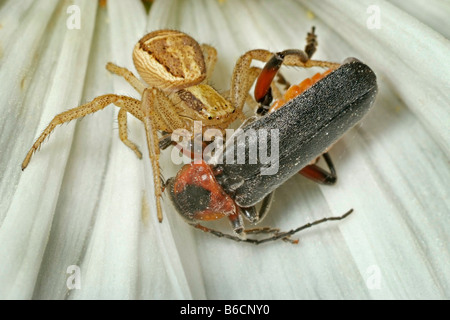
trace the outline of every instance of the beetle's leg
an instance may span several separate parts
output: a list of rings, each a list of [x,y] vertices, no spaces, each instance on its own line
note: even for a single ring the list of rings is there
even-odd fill
[[[282,65],[303,67],[307,68],[312,67],[319,67],[333,69],[338,68],[341,64],[324,61],[310,60],[308,55],[303,51],[295,49],[289,49],[273,54],[267,62],[257,80],[255,88],[255,100],[265,105],[270,103],[272,101],[265,101],[273,80]]]
[[[263,69],[255,67],[251,67],[249,71],[249,76],[247,80],[249,82],[245,85],[250,88],[258,77],[259,77]],[[270,100],[275,99],[275,100],[282,99],[283,95],[280,91],[278,87],[276,86],[275,81],[271,81],[269,89]],[[247,95],[249,96],[246,101],[248,103],[249,98],[254,102],[251,104],[253,111],[254,109],[255,114],[260,114],[260,109],[259,111],[260,106],[251,96],[250,94]],[[278,74],[282,80],[286,81],[283,76],[279,73]]]
[[[329,169],[329,172],[314,164],[309,165],[299,171],[299,173],[308,178],[318,183],[329,185],[335,184],[337,180],[337,176],[335,168],[330,156],[327,151],[322,155]]]
[[[258,213],[255,205],[250,207],[241,207],[240,206],[239,211],[246,219],[246,220],[253,224],[259,223],[258,222]]]
[[[34,152],[38,150],[43,142],[58,125],[80,118],[103,109],[110,104],[114,104],[120,107],[125,107],[129,113],[130,112],[137,117],[139,112],[136,108],[141,103],[137,100],[129,97],[111,94],[100,96],[90,102],[78,107],[69,110],[56,115],[35,142],[27,154],[22,164],[22,171],[26,168]]]
[[[138,79],[132,72],[125,68],[121,67],[118,66],[110,62],[108,62],[106,66],[106,69],[111,72],[124,78],[131,86],[142,95],[147,85]]]
[[[245,239],[246,235],[244,228],[243,220],[239,212],[239,210],[236,210],[238,211],[234,214],[228,216],[228,218],[230,222],[234,232],[238,235],[239,238]]]
[[[257,101],[265,98],[269,91],[272,85],[272,81],[282,64],[289,66],[295,66],[308,68],[313,67],[331,68],[336,69],[341,64],[324,61],[310,60],[308,55],[304,51],[293,49],[283,51],[275,54],[266,50],[258,49],[249,51],[243,55],[238,59],[233,72],[231,83],[231,88],[230,101],[237,111],[241,111],[247,98],[247,94],[253,82],[251,81],[252,73],[251,61],[255,60],[267,62],[259,77],[255,90],[255,97]]]
[[[307,33],[305,49],[304,50],[309,59],[311,59],[313,55],[316,51],[318,44],[317,40],[317,36],[315,33],[315,27],[313,26],[310,32]],[[291,86],[289,82],[279,73],[277,75],[277,82],[282,85],[285,86],[285,90],[286,90]],[[275,99],[279,99],[277,98],[275,97]]]
[[[197,223],[198,224],[192,224],[190,225],[204,232],[210,233],[220,238],[224,238],[235,241],[240,242],[244,242],[254,244],[258,244],[262,243],[261,240],[256,239],[239,237],[234,235],[227,234],[217,230],[209,228]],[[246,235],[253,234],[279,234],[279,229],[265,227],[263,228],[249,229],[245,230]],[[288,236],[283,238],[276,238],[278,239],[295,244],[297,244],[299,240],[292,240]]]
[[[323,66],[327,62],[319,61],[313,61],[311,58],[317,48],[317,37],[315,33],[315,27],[313,26],[310,32],[307,33],[305,51],[297,50],[287,50],[277,53],[267,62],[258,79],[255,89],[255,100],[260,103],[262,107],[258,111],[258,113],[265,114],[267,111],[269,106],[273,99],[271,89],[271,84],[274,78],[282,64],[307,67],[316,66]],[[285,85],[289,86],[287,81],[280,74],[278,81]],[[276,96],[275,100],[279,100]]]
[[[264,50],[251,50],[246,53],[239,58],[234,68],[232,77],[231,81],[230,96],[230,101],[236,110],[242,111],[244,105],[247,98],[247,95],[253,83],[251,80],[253,78],[254,81],[254,71],[252,71],[251,64],[252,60],[257,60],[265,62],[269,60],[273,55],[270,51]]]
[[[202,43],[201,47],[203,52],[204,57],[205,55],[206,71],[206,75],[205,82],[209,81],[210,77],[211,77],[214,70],[215,65],[217,61],[217,50],[213,47]]]
[[[232,235],[220,232],[220,231],[209,228],[197,223],[195,224],[189,224],[192,226],[204,232],[210,233],[216,236],[221,238],[221,237],[232,240],[240,242],[243,241],[247,241],[247,243],[249,239],[247,239],[245,240],[237,236]]]
[[[265,217],[270,210],[273,200],[275,191],[273,191],[262,200],[261,207],[260,206],[258,217],[259,215],[259,221],[257,222],[261,222]]]
[[[144,91],[142,99],[142,108],[144,127],[145,125],[149,155],[152,166],[154,184],[158,219],[161,223],[163,218],[160,198],[162,194],[162,183],[160,175],[159,158],[160,155],[159,142],[157,130],[161,130],[171,132],[175,129],[184,127],[184,123],[179,117],[171,101],[167,98],[163,92],[155,88],[149,88]]]
[[[247,207],[247,208],[242,207],[238,208],[241,210],[242,214],[247,220],[253,224],[260,223],[264,218],[269,211],[273,200],[274,192],[272,192],[264,198],[261,202],[261,206],[259,210],[256,210],[256,206]]]
[[[306,41],[306,45],[304,50],[308,57],[311,59],[312,56],[316,51],[318,44],[317,40],[317,36],[315,33],[315,27],[313,26],[310,33],[309,31],[307,34]]]

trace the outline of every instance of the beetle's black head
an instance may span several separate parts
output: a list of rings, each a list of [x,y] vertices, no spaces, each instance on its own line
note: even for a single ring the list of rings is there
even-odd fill
[[[169,197],[172,203],[177,211],[181,216],[189,221],[195,221],[195,217],[197,212],[203,211],[207,209],[209,205],[211,197],[211,192],[208,190],[200,186],[192,184],[186,184],[182,190],[178,192],[175,192],[174,189],[175,178],[170,178],[167,182],[167,186],[169,193]]]
[[[169,192],[169,196],[175,208],[180,215],[191,222],[202,220],[206,221],[219,219],[228,216],[233,216],[237,215],[237,209],[235,203],[228,194],[226,194],[215,178],[212,169],[204,162],[187,164],[177,173],[176,177],[168,180],[166,186]]]

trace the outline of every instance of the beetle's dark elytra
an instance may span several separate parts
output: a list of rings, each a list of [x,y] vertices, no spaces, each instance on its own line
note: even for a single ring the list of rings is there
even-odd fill
[[[368,66],[356,59],[350,58],[326,77],[276,111],[261,118],[245,127],[242,134],[251,129],[256,131],[260,129],[271,130],[278,130],[279,146],[278,173],[271,175],[261,175],[261,169],[270,166],[259,161],[255,164],[249,164],[249,144],[248,140],[233,139],[234,148],[225,149],[225,160],[228,152],[235,153],[227,156],[231,159],[236,159],[238,150],[245,150],[245,164],[228,164],[224,161],[215,167],[223,172],[217,180],[228,194],[232,195],[239,206],[246,207],[254,205],[317,157],[323,153],[347,131],[362,119],[374,102],[377,91],[376,77],[374,73]],[[271,150],[271,134],[267,138],[268,142],[267,150]]]

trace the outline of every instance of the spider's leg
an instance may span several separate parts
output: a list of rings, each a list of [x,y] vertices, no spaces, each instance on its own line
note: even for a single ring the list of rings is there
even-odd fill
[[[37,139],[28,152],[22,164],[22,171],[28,166],[32,156],[39,148],[43,142],[57,126],[85,116],[103,109],[110,104],[115,104],[121,106],[125,104],[130,105],[131,109],[139,101],[125,96],[121,96],[112,94],[100,96],[90,102],[83,105],[58,114],[53,119]]]
[[[147,85],[138,79],[132,72],[125,68],[121,67],[118,66],[110,62],[108,62],[106,66],[106,69],[111,72],[117,75],[122,77],[137,91],[142,95]]]
[[[330,156],[327,151],[322,155],[329,169],[329,172],[323,169],[315,164],[308,165],[299,171],[299,173],[311,180],[315,181],[315,182],[327,185],[331,185],[335,184],[337,180],[337,176],[336,171]]]
[[[154,88],[149,88],[144,91],[141,109],[145,128],[149,154],[152,166],[154,184],[158,219],[161,223],[163,218],[160,200],[163,190],[163,184],[161,180],[159,162],[160,151],[159,144],[159,139],[157,134],[157,130],[171,132],[175,129],[182,128],[186,125],[179,116],[175,107],[166,95],[161,90]]]
[[[128,139],[127,124],[127,110],[124,108],[120,108],[118,115],[119,132],[119,136],[122,142],[132,150],[133,150],[139,159],[143,158],[142,157],[142,154],[137,146],[133,142]],[[139,104],[141,103],[138,100]]]

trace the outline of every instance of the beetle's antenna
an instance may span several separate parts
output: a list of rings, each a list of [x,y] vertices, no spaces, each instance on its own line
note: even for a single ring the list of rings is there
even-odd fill
[[[348,216],[353,212],[353,209],[350,209],[350,210],[341,216],[337,217],[326,217],[322,219],[314,221],[315,222],[308,223],[295,229],[285,232],[281,232],[277,234],[270,238],[263,239],[257,244],[272,241],[285,238],[285,237],[289,237],[303,230],[310,228],[319,224],[324,223],[330,221],[336,221],[344,219]]]
[[[322,219],[311,222],[294,229],[285,232],[281,232],[276,228],[265,227],[261,228],[257,228],[245,230],[246,235],[253,234],[272,234],[272,236],[264,239],[241,238],[212,229],[199,224],[191,224],[192,226],[205,232],[211,233],[216,236],[232,240],[239,242],[244,242],[251,243],[256,245],[272,241],[281,240],[295,244],[298,244],[299,240],[291,239],[290,237],[295,234],[299,232],[317,225],[330,221],[337,221],[342,220],[349,216],[353,211],[353,209],[351,209],[341,216],[335,217],[326,217]]]

